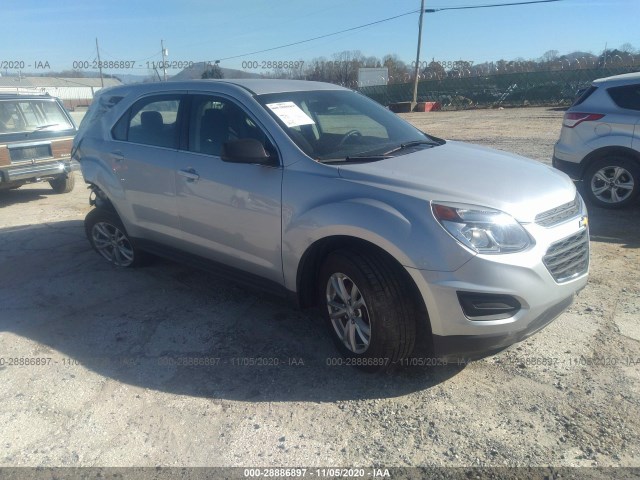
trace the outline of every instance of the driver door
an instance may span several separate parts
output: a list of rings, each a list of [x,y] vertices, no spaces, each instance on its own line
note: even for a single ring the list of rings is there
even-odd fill
[[[222,96],[192,94],[190,98],[188,140],[186,150],[181,151],[178,157],[175,175],[177,204],[184,241],[190,251],[204,257],[282,284],[281,237],[281,199],[282,167],[224,162],[220,156],[223,143],[243,138],[253,138],[262,142],[266,150],[277,155],[270,141],[256,120],[233,100]]]

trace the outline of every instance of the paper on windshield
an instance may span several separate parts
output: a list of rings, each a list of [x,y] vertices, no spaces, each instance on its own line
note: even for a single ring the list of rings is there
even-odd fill
[[[308,115],[293,102],[289,101],[287,102],[282,102],[266,104],[267,107],[271,110],[284,122],[287,127],[294,127],[304,125],[311,125],[315,123]]]

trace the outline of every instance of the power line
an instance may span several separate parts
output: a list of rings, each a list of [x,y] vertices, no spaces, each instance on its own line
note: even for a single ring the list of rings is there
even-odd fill
[[[417,13],[421,10],[417,9],[409,12],[358,26],[327,34],[279,46],[247,53],[218,59],[221,61],[239,58],[260,53],[272,51],[313,41],[360,29],[396,19],[401,17]]]
[[[565,0],[529,0],[531,1],[517,2],[512,3],[490,4],[470,6],[446,7],[440,8],[426,9],[424,13],[434,13],[442,11],[451,10],[463,10],[468,9],[489,8],[496,7],[513,6],[535,4],[557,2]]]
[[[420,9],[415,10],[369,23],[330,33],[303,40],[269,48],[228,57],[220,58],[219,61],[229,60],[272,51],[313,41],[357,30],[393,20],[420,12]],[[441,11],[486,8],[535,4],[558,2],[566,0],[529,0],[529,1],[495,4],[490,4],[470,6],[447,7],[430,9],[425,9],[424,13],[433,13]]]

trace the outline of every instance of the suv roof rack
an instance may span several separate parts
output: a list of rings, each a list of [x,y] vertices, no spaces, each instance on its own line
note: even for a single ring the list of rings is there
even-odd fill
[[[46,92],[44,88],[38,87],[30,87],[18,86],[14,87],[4,86],[0,86],[0,95],[32,95],[45,96],[50,96],[48,92]]]

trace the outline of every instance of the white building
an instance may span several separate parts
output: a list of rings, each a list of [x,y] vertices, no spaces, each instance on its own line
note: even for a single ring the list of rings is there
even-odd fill
[[[66,108],[73,110],[77,107],[81,107],[88,106],[92,101],[94,94],[102,88],[101,82],[100,78],[70,78],[48,77],[24,77],[2,76],[0,79],[0,93],[22,92],[47,93],[52,96],[60,98],[63,102]],[[103,79],[104,87],[114,86],[123,84],[118,80],[111,78]]]

